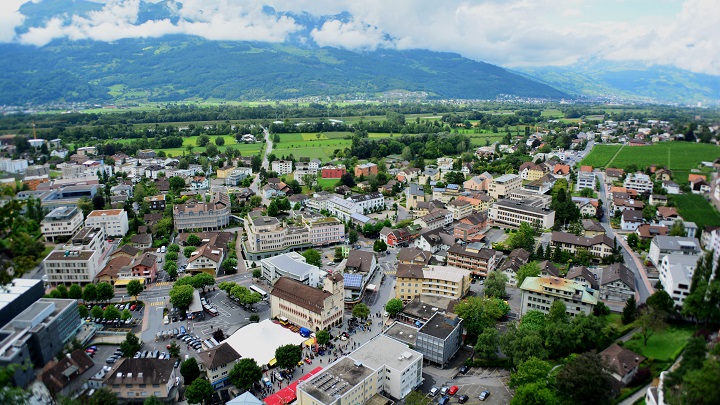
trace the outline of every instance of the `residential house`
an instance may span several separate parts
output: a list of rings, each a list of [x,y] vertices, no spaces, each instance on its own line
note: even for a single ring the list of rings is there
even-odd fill
[[[697,267],[698,257],[694,256],[674,255],[665,255],[662,259],[658,269],[660,274],[659,279],[661,284],[671,297],[677,307],[682,307],[686,298],[689,294],[694,272]]]
[[[547,170],[546,166],[540,164],[536,164],[532,162],[524,162],[519,168],[518,172],[522,180],[532,181],[537,180],[544,176]]]
[[[401,248],[397,255],[397,262],[401,264],[428,265],[432,258],[432,252],[428,250],[424,250],[416,248]]]
[[[120,358],[114,365],[103,380],[103,385],[117,396],[118,404],[129,404],[136,403],[138,399],[153,396],[166,404],[175,403],[179,398],[178,392],[179,388],[177,381],[179,368],[174,367],[175,359],[135,358]]]
[[[583,236],[587,237],[591,237],[602,234],[605,234],[605,230],[602,226],[597,220],[591,219],[584,219],[581,221],[583,228]]]
[[[476,193],[467,195],[466,196],[464,192],[463,195],[458,196],[457,200],[463,201],[467,201],[471,204],[473,211],[488,211],[493,201],[492,197],[486,194],[482,193]]]
[[[65,390],[72,383],[80,380],[81,375],[94,366],[94,362],[86,352],[81,349],[77,349],[57,361],[52,361],[43,367],[42,372],[39,378],[47,388],[53,396],[60,395],[66,396],[72,394]]]
[[[284,175],[289,174],[293,171],[293,162],[289,160],[274,160],[271,165],[271,170],[276,173],[280,176]]]
[[[425,193],[422,187],[412,182],[406,189],[406,208],[409,210],[416,208],[418,203],[425,201]]]
[[[549,260],[545,260],[538,263],[541,271],[540,276],[543,277],[560,277],[560,272],[558,268]]]
[[[666,206],[668,201],[668,200],[667,196],[659,194],[651,194],[649,200],[649,204],[651,205],[662,206]]]
[[[620,385],[624,386],[631,382],[636,374],[641,364],[646,358],[617,344],[612,344],[611,346],[599,353],[600,357],[604,360],[612,377],[620,383]]]
[[[621,263],[615,263],[602,269],[602,274],[600,280],[600,298],[604,300],[620,302],[626,302],[632,296],[634,297],[636,288],[634,275],[633,271]]]
[[[578,249],[584,248],[593,256],[597,258],[602,259],[612,255],[616,243],[610,237],[604,234],[597,235],[590,238],[575,235],[563,232],[553,232],[551,238],[551,245],[554,249],[558,248],[565,252],[572,254],[577,254]]]
[[[625,179],[623,185],[626,189],[635,190],[639,193],[651,193],[653,189],[653,183],[648,175],[641,173],[629,173]]]
[[[106,236],[111,237],[123,237],[128,233],[129,225],[127,211],[120,209],[112,209],[110,210],[95,210],[89,213],[85,221],[85,226],[103,229]]]
[[[164,193],[158,195],[145,197],[144,200],[148,203],[150,210],[155,210],[164,211],[166,207],[166,202]]]
[[[206,243],[195,250],[188,259],[186,271],[189,273],[194,274],[204,272],[216,277],[220,268],[222,262],[225,256],[225,249],[210,243]]]
[[[607,168],[605,172],[605,180],[606,184],[611,184],[613,183],[622,181],[622,177],[624,176],[624,171],[623,169],[613,168]]]
[[[148,249],[152,247],[153,237],[152,239],[152,234],[148,233],[141,233],[131,236],[130,241],[131,245],[139,249]]]
[[[208,381],[210,382],[214,389],[218,389],[230,384],[229,379],[229,374],[237,362],[241,357],[228,343],[221,343],[218,345],[199,352],[197,356],[199,360],[200,371],[204,373]]]
[[[418,175],[418,179],[417,183],[420,185],[431,184],[440,180],[441,176],[440,170],[433,168],[426,168],[423,172]]]
[[[598,199],[593,198],[579,197],[572,197],[572,201],[580,211],[581,215],[586,216],[596,216],[599,205]]]
[[[633,231],[637,230],[639,226],[643,224],[645,221],[643,217],[643,212],[638,210],[626,210],[622,212],[621,221],[621,229],[625,231]]]
[[[464,241],[468,241],[478,234],[487,226],[488,218],[487,212],[483,211],[472,214],[459,220],[455,225],[453,231],[453,236]]]
[[[422,228],[431,230],[445,227],[446,226],[452,224],[453,220],[453,214],[451,211],[444,209],[436,209],[424,216],[416,219],[413,223],[422,227]]]
[[[658,235],[667,235],[668,229],[667,227],[659,225],[645,224],[641,224],[637,229],[635,233],[642,239],[651,239]]]
[[[482,191],[487,192],[489,188],[489,185],[492,180],[492,175],[486,172],[482,174],[471,178],[463,183],[463,188],[467,190]]]
[[[706,194],[710,193],[711,189],[711,187],[705,180],[701,179],[697,179],[690,181],[690,188],[693,194]]]
[[[571,280],[557,277],[527,277],[520,287],[522,297],[521,300],[521,317],[531,310],[536,310],[548,314],[554,300],[560,300],[566,304],[566,312],[572,316],[582,313],[587,315],[591,314],[595,305],[597,305],[597,298],[596,293],[591,292],[583,285]]]
[[[576,266],[569,269],[565,277],[566,279],[571,280],[577,283],[582,285],[586,288],[590,288],[594,290],[599,290],[599,284],[597,275],[590,271],[587,267],[583,266]]]
[[[393,228],[384,227],[380,232],[380,239],[384,241],[389,247],[393,247],[403,245],[407,245],[410,239],[411,235],[406,228],[392,229]]]
[[[526,250],[522,248],[518,248],[511,251],[507,258],[497,270],[501,272],[508,278],[508,284],[516,287],[517,281],[517,273],[521,266],[522,266],[528,262],[531,254]]]
[[[673,181],[663,181],[662,183],[662,187],[667,193],[672,195],[681,194],[681,190],[679,184],[678,184]]]
[[[426,231],[422,233],[415,239],[414,244],[416,248],[432,252],[432,254],[446,252],[450,246],[455,245],[456,241],[453,235],[444,232],[437,228],[436,230]]]
[[[413,182],[418,176],[421,171],[417,168],[406,168],[399,171],[396,176],[397,181],[404,183],[409,182]]]

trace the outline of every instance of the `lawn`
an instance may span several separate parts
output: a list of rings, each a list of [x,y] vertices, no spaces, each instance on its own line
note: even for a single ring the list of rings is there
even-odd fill
[[[622,147],[622,145],[595,145],[590,154],[585,157],[581,162],[581,165],[588,165],[594,167],[610,167],[606,165],[615,155]]]
[[[686,221],[694,222],[701,231],[706,226],[720,226],[720,214],[702,195],[690,194],[682,194],[680,195],[673,195],[669,197],[674,201],[680,215]]]
[[[656,333],[650,337],[646,346],[643,343],[642,338],[638,332],[632,339],[625,343],[625,347],[648,358],[663,361],[672,361],[679,355],[686,345],[688,340],[693,334],[694,330],[690,328],[682,328],[670,327],[663,331]]]
[[[638,147],[624,147],[616,157],[608,163],[608,167],[616,167],[623,168],[633,163],[637,164],[639,168],[644,168],[653,164],[663,165],[667,167],[671,170],[679,169],[680,170],[697,168],[701,161],[711,161],[717,158],[720,154],[720,147],[709,144],[681,142],[665,142],[654,145]]]

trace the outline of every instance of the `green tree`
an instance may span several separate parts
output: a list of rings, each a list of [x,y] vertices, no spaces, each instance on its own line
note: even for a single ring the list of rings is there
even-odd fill
[[[176,342],[172,342],[169,347],[168,350],[169,355],[174,358],[179,358],[180,356],[180,347]]]
[[[306,259],[306,263],[312,265],[319,267],[323,266],[322,265],[320,252],[314,249],[306,249],[302,254],[302,256]]]
[[[546,361],[540,359],[536,357],[530,357],[529,359],[519,365],[516,371],[511,373],[509,386],[512,388],[517,388],[526,385],[541,382],[545,385],[549,373],[552,368],[552,365]]]
[[[540,275],[541,271],[540,267],[536,261],[532,261],[523,265],[518,269],[517,276],[517,286],[520,287],[525,279],[525,278],[530,277],[537,277]]]
[[[646,301],[646,305],[662,313],[669,314],[673,312],[675,304],[672,298],[669,293],[663,290],[658,290],[649,297],[648,297]]]
[[[82,212],[85,218],[87,218],[88,214],[94,209],[93,206],[93,202],[87,197],[81,197],[78,201],[77,205],[78,209]]]
[[[102,318],[104,314],[102,309],[101,307],[96,305],[97,306],[93,306],[91,310],[91,314],[93,318]]]
[[[254,269],[252,272],[252,277],[256,279],[260,279],[262,276],[262,271],[259,269]]]
[[[56,287],[56,290],[60,296],[60,298],[67,299],[69,295],[69,294],[68,290],[66,286],[62,284],[61,284]]]
[[[267,211],[267,215],[272,217],[276,217],[279,213],[280,211],[275,200],[272,200],[268,206]]]
[[[508,305],[501,299],[481,297],[467,297],[455,305],[455,313],[465,320],[465,327],[469,334],[474,336],[478,336],[487,328],[494,327],[496,321],[507,315],[510,309]]]
[[[215,144],[218,146],[223,146],[225,144],[225,140],[223,136],[219,136],[215,138]]]
[[[637,326],[640,328],[640,334],[643,339],[644,346],[647,346],[649,338],[666,327],[665,320],[664,322],[665,313],[649,306],[648,307],[641,309],[636,321]]]
[[[503,353],[511,359],[512,362],[516,367],[532,357],[536,357],[540,359],[544,359],[548,358],[548,353],[543,344],[543,338],[540,331],[522,327],[518,328],[515,323],[508,324],[507,332],[501,336],[500,343]]]
[[[385,252],[387,249],[387,245],[383,240],[379,239],[376,239],[373,245],[373,251],[378,252]]]
[[[185,188],[186,184],[184,179],[180,177],[176,176],[173,176],[169,178],[169,188],[175,195],[179,195],[181,191]]]
[[[385,306],[385,311],[389,314],[394,317],[397,313],[401,312],[403,308],[403,301],[397,298],[393,298],[388,301]]]
[[[186,389],[185,394],[187,398],[189,403],[194,404],[204,404],[209,403],[212,399],[214,392],[212,385],[208,381],[204,379],[198,378],[193,381]],[[213,144],[208,146],[214,146]]]
[[[360,319],[367,319],[370,314],[370,310],[367,305],[366,305],[362,303],[358,303],[353,307],[352,311],[352,315]]]
[[[569,324],[569,316],[567,313],[567,308],[564,302],[560,300],[555,300],[551,305],[548,313],[546,317],[548,322],[555,323]]]
[[[104,318],[106,319],[110,319],[115,320],[120,318],[121,314],[119,310],[113,305],[108,305],[104,312]]]
[[[86,405],[117,405],[118,402],[117,395],[107,388],[103,388],[96,390],[94,394],[87,400]]]
[[[83,290],[82,297],[85,302],[92,302],[96,300],[97,298],[97,292],[96,285],[94,284],[89,284],[85,286]]]
[[[572,403],[580,403],[593,405],[598,404],[609,404],[613,395],[611,376],[605,371],[608,367],[604,363],[601,357],[595,352],[589,352],[573,356],[558,373],[555,382],[555,387],[560,394]]]
[[[162,404],[164,403],[157,398],[158,397],[152,396],[148,398],[143,402],[143,405],[164,405]]]
[[[302,358],[302,351],[300,347],[292,344],[289,344],[278,347],[275,352],[275,357],[279,368],[288,369],[293,369]]]
[[[137,296],[144,291],[144,284],[142,283],[138,280],[131,280],[127,285],[127,290],[128,294],[134,297],[135,301],[137,301]]]
[[[180,372],[184,379],[185,385],[191,384],[194,381],[200,376],[200,370],[196,360],[194,357],[190,357],[181,363],[180,368]]]
[[[702,368],[688,372],[683,379],[682,394],[682,399],[684,404],[716,404],[720,403],[720,392],[717,388],[720,384],[720,362],[715,358],[709,358],[705,360]]]
[[[257,364],[255,360],[251,358],[244,358],[236,362],[229,374],[229,379],[232,384],[239,389],[244,390],[250,390],[254,384],[260,381],[262,377],[262,369]]]
[[[80,304],[82,305],[78,305],[78,308],[81,318],[86,318],[89,316],[89,312],[90,312],[87,307],[87,306]]]
[[[485,281],[485,288],[484,292],[486,297],[503,298],[507,295],[505,287],[508,280],[506,275],[498,271],[491,271],[488,275]]]
[[[670,236],[679,236],[683,237],[687,236],[687,233],[686,233],[684,224],[682,220],[676,220],[671,227],[668,232],[669,237]]]
[[[512,249],[522,248],[532,253],[535,249],[535,231],[530,223],[523,222],[517,232],[512,235],[509,239],[508,246]]]
[[[191,246],[198,246],[200,245],[202,241],[201,240],[198,236],[194,234],[190,234],[186,239],[186,245]]]
[[[165,260],[170,262],[174,262],[178,260],[178,254],[175,252],[167,252],[165,256]],[[171,219],[169,218],[164,218],[167,219]]]
[[[334,250],[334,262],[341,262],[343,258],[343,251],[342,246],[336,246]]]
[[[68,296],[69,298],[78,300],[82,298],[82,289],[79,285],[75,284],[71,285],[68,291]]]
[[[96,294],[97,300],[102,301],[109,301],[113,298],[115,294],[113,286],[111,284],[103,282],[96,285]]]
[[[637,305],[634,296],[630,296],[627,301],[623,309],[622,316],[622,323],[627,325],[635,321],[637,314]]]
[[[330,333],[325,330],[321,330],[316,333],[316,340],[318,345],[323,346],[324,346],[329,343],[330,339]]]
[[[557,405],[559,402],[555,391],[547,386],[545,382],[537,382],[531,384],[523,385],[515,390],[515,394],[509,405]]]
[[[210,139],[208,135],[200,135],[197,140],[196,143],[197,146],[201,147],[205,147],[210,141]]]
[[[226,275],[227,274],[233,274],[237,273],[237,267],[238,263],[237,259],[227,258],[229,259],[224,260],[221,265]]]
[[[172,289],[169,292],[170,301],[175,307],[182,308],[188,308],[191,303],[193,299],[194,289],[191,285],[174,285]]]
[[[638,246],[639,242],[639,238],[637,234],[633,233],[632,233],[627,236],[627,240],[628,246],[632,248],[636,248]]]
[[[130,332],[128,332],[124,341],[120,345],[120,349],[125,357],[131,357],[138,351],[139,351],[142,346],[141,342],[137,335]]]
[[[350,244],[354,244],[358,242],[359,236],[357,231],[353,229],[352,228],[349,232],[348,239]]]
[[[197,247],[192,246],[188,246],[183,249],[183,254],[186,258],[190,258],[191,257],[193,252],[195,252],[196,248]]]
[[[499,333],[495,327],[488,327],[478,336],[475,348],[475,354],[479,357],[487,359],[492,359],[496,358],[500,347]]]
[[[192,284],[194,288],[200,288],[204,291],[206,287],[213,286],[215,283],[215,278],[209,274],[200,272],[192,277]]]
[[[126,309],[125,308],[121,314],[121,320],[125,321],[126,320],[130,319],[132,316],[130,310]]]

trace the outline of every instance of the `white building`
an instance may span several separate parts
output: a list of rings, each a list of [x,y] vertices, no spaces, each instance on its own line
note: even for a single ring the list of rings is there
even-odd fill
[[[41,222],[41,230],[46,241],[55,242],[55,238],[61,236],[71,236],[77,232],[83,224],[83,213],[76,207],[58,207],[49,213]]]
[[[352,195],[346,199],[358,205],[365,211],[360,213],[365,213],[385,208],[385,202],[384,197],[381,193],[377,192],[373,192],[366,194],[360,194]]]
[[[667,255],[692,256],[696,258],[703,253],[699,241],[695,238],[674,236],[658,235],[652,239],[649,251],[647,258],[652,262],[655,267],[659,267],[663,257]]]
[[[113,209],[109,210],[93,210],[88,216],[85,221],[85,226],[90,227],[98,227],[103,228],[105,235],[109,237],[111,236],[124,237],[127,233],[129,228],[127,212],[122,209]]]
[[[91,283],[97,274],[102,268],[102,261],[107,251],[109,246],[106,242],[106,237],[102,228],[85,227],[80,230],[59,250],[54,250],[45,258],[43,262],[48,281],[51,285],[66,284],[86,284]]]
[[[0,171],[11,173],[23,173],[28,166],[28,161],[25,159],[20,159],[0,158]]]
[[[340,197],[332,197],[326,201],[326,208],[330,214],[336,217],[342,221],[346,223],[350,219],[353,214],[364,214],[364,210],[362,206],[354,202],[349,200],[345,200]]]
[[[286,160],[274,160],[271,166],[271,170],[275,172],[279,175],[283,175],[288,174],[292,172],[292,161]]]
[[[262,272],[262,277],[272,283],[281,277],[287,277],[313,287],[322,286],[321,279],[325,272],[320,270],[317,266],[307,264],[305,257],[296,252],[291,252],[260,260],[260,264]]]
[[[671,255],[667,255],[662,258],[659,268],[660,280],[663,287],[670,295],[673,299],[676,305],[682,307],[685,299],[689,294],[693,274],[697,266],[698,257],[694,256]]]
[[[494,203],[488,212],[489,218],[496,224],[501,225],[507,225],[515,227],[519,227],[524,222],[532,224],[537,222],[544,229],[550,228],[554,225],[555,213],[553,210],[532,206],[519,201],[501,200]]]
[[[435,209],[430,213],[414,220],[413,223],[420,226],[424,229],[431,230],[442,228],[453,223],[453,214],[450,210],[442,209]]]
[[[635,190],[639,193],[651,193],[653,189],[653,183],[648,175],[641,173],[631,173],[627,175],[623,184],[625,188]]]
[[[555,277],[527,277],[520,287],[522,295],[521,316],[526,314],[529,310],[537,310],[547,314],[554,301],[560,300],[565,303],[567,313],[573,316],[580,313],[590,314],[598,301],[597,292],[587,288],[581,284],[571,280]]]
[[[593,190],[595,189],[595,176],[594,172],[584,172],[580,171],[577,175],[576,191],[579,191],[585,188],[589,188]]]

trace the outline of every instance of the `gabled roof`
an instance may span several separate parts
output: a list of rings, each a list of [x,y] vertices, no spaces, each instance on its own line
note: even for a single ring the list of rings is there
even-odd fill
[[[188,259],[188,263],[193,262],[200,258],[200,257],[204,257],[209,259],[216,263],[219,263],[222,256],[222,251],[217,247],[214,244],[208,243],[199,248],[198,254],[194,254]]]
[[[616,344],[611,345],[611,346],[599,353],[608,365],[611,371],[623,377],[633,370],[636,367],[646,359],[642,356]]]
[[[128,266],[132,263],[133,259],[125,255],[118,255],[109,260],[105,267],[94,277],[98,278],[102,276],[108,276],[112,278],[116,278],[119,272],[123,267]]]
[[[428,264],[432,256],[431,252],[415,248],[402,248],[399,252],[396,259],[400,262],[406,262],[421,263]]]
[[[640,222],[644,220],[642,211],[638,210],[624,210],[622,213],[622,221],[625,222]]]
[[[150,267],[150,268],[156,265],[157,260],[157,256],[153,254],[148,253],[144,253],[140,258],[133,263],[133,267],[139,266]]]
[[[636,290],[635,289],[634,273],[623,264],[621,263],[615,263],[608,267],[603,270],[600,285],[605,285],[614,281],[619,280],[621,281],[632,290]]]
[[[372,270],[372,263],[374,258],[374,254],[373,252],[357,250],[351,250],[348,256],[346,263],[346,269],[351,268],[358,269],[359,272],[368,273]]]
[[[554,231],[551,237],[552,242],[563,243],[579,246],[588,247],[603,243],[610,247],[614,247],[614,242],[607,234],[600,234],[590,238],[574,235],[569,233]]]
[[[541,272],[545,272],[554,277],[559,277],[559,269],[550,261],[546,260],[539,263],[538,264],[541,270]]]
[[[398,278],[407,278],[422,279],[424,276],[423,269],[423,265],[413,264],[405,264],[401,263],[397,265],[396,276]]]
[[[645,238],[650,239],[657,235],[667,235],[668,230],[667,227],[663,226],[647,224],[643,224],[638,227],[636,232],[641,238]]]
[[[586,280],[590,284],[593,289],[598,289],[598,283],[596,279],[594,274],[584,266],[577,266],[570,269],[567,274],[565,278],[571,280],[576,279],[574,278],[580,277]]]
[[[199,352],[198,357],[205,367],[207,369],[212,369],[220,367],[233,362],[241,358],[241,357],[228,343],[221,343],[221,344],[210,349]]]
[[[167,384],[172,376],[174,369],[174,359],[134,358],[121,358],[113,369],[108,374],[105,378],[105,385],[122,384]]]
[[[141,250],[132,246],[133,245],[124,245],[122,246],[111,253],[111,257],[117,255],[121,253],[129,256],[132,257],[136,256],[137,254],[141,252]]]
[[[328,292],[312,287],[287,277],[280,277],[274,284],[270,295],[304,308],[315,313],[321,313],[324,307],[324,300],[332,295]]]
[[[598,221],[591,219],[583,219],[582,222],[583,229],[586,231],[600,232],[604,232],[604,228],[602,226]]]
[[[58,393],[74,379],[82,374],[94,365],[93,360],[81,349],[77,349],[68,356],[63,357],[55,363],[51,362],[46,365],[40,377],[43,382],[50,391],[54,393]]]

